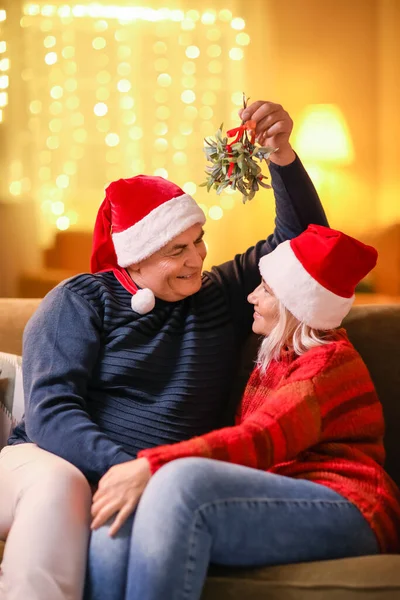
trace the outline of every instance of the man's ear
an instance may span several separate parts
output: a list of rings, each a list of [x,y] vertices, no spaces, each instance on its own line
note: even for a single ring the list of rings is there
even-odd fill
[[[141,268],[141,263],[139,262],[140,263],[135,263],[131,265],[127,268],[128,272],[132,274],[139,274],[140,276]]]

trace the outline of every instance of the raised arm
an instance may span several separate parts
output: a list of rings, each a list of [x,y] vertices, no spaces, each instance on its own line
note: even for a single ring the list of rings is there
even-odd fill
[[[91,482],[97,482],[111,466],[133,459],[121,447],[110,440],[91,419],[86,409],[86,399],[88,384],[99,354],[101,321],[99,316],[86,300],[62,285],[50,292],[43,301],[25,329],[23,349],[23,373],[25,404],[25,424],[28,438],[40,447],[62,457],[80,469]]]
[[[240,113],[241,119],[255,121],[257,139],[260,145],[278,148],[270,157],[270,170],[276,203],[276,210],[275,229],[269,241],[272,249],[281,242],[298,235],[312,223],[323,225],[328,225],[325,214],[314,186],[292,147],[290,141],[293,125],[293,121],[288,113],[281,105],[270,102],[256,101]]]
[[[315,188],[301,162],[292,149],[290,139],[293,123],[289,115],[280,105],[269,102],[259,101],[249,106],[241,115],[244,120],[256,120],[258,141],[263,145],[280,149],[271,156],[270,173],[275,199],[276,216],[274,232],[242,254],[237,254],[233,260],[213,268],[209,276],[224,288],[241,341],[250,331],[252,319],[252,310],[247,301],[248,294],[259,284],[260,278],[258,264],[260,258],[275,248],[279,243],[297,236],[311,224],[327,225],[327,219]]]

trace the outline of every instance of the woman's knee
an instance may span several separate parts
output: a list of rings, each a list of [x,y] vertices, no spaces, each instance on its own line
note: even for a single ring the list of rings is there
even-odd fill
[[[205,500],[206,502],[207,490],[212,484],[213,476],[212,461],[208,459],[193,457],[174,460],[165,465],[153,475],[145,491],[145,498],[153,505],[158,504],[165,505],[165,498],[168,498],[168,506],[172,509],[174,505],[182,506],[186,505],[194,509]]]

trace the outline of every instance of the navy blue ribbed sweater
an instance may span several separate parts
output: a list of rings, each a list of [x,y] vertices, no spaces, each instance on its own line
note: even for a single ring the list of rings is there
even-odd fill
[[[79,275],[60,284],[45,297],[25,329],[23,351],[23,372],[25,403],[25,418],[15,429],[9,440],[9,445],[31,441],[73,463],[94,483],[112,466],[133,459],[141,449],[191,438],[217,427],[228,397],[240,349],[251,328],[253,310],[246,297],[260,282],[258,262],[261,256],[275,248],[277,244],[302,232],[310,223],[327,224],[318,196],[300,161],[296,159],[290,166],[282,167],[270,164],[271,175],[276,201],[276,225],[274,234],[232,260],[205,273],[199,293],[172,304],[157,298],[155,309],[145,316],[133,312],[130,305],[131,296],[115,278],[112,272]]]

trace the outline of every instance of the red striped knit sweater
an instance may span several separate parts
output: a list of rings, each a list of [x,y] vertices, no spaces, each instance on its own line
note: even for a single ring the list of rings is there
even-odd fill
[[[306,479],[328,486],[355,504],[363,514],[377,536],[382,552],[398,551],[400,547],[400,493],[383,468],[385,454],[383,443],[384,425],[382,409],[367,369],[360,356],[349,341],[344,330],[338,330],[332,343],[317,347],[298,357],[292,352],[283,352],[280,361],[273,361],[264,376],[256,367],[249,380],[233,427],[228,427],[182,442],[141,451],[138,456],[148,458],[153,473],[165,463],[178,458],[193,456],[205,457],[243,465],[291,477]]]

